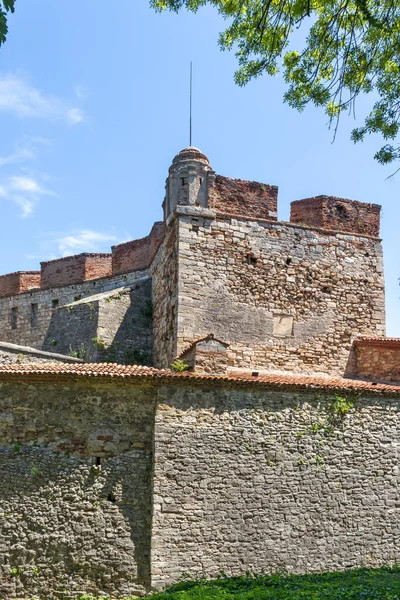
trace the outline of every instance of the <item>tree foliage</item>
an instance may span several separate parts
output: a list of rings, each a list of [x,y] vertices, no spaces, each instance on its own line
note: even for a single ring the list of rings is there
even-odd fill
[[[0,0],[0,46],[5,42],[8,31],[7,20],[7,12],[14,12],[15,0]]]
[[[243,85],[264,73],[274,75],[281,69],[287,85],[285,100],[291,106],[301,111],[309,103],[323,107],[336,129],[342,112],[354,112],[356,98],[362,93],[376,92],[377,98],[363,124],[352,132],[353,142],[362,141],[367,134],[380,133],[386,142],[374,157],[383,164],[400,158],[400,145],[396,144],[400,123],[400,0],[150,0],[154,9],[178,11],[184,8],[195,12],[203,5],[213,5],[228,22],[227,28],[220,34],[219,43],[222,49],[235,49],[239,67],[235,74],[236,83]],[[305,36],[298,35],[298,29],[304,30]]]

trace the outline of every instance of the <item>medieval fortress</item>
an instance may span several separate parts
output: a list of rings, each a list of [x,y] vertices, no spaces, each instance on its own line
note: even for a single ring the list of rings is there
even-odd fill
[[[155,223],[148,237],[114,246],[110,254],[82,254],[41,263],[41,270],[0,275],[0,592],[10,597],[72,597],[84,594],[123,596],[144,594],[178,580],[184,572],[192,577],[276,569],[300,572],[399,563],[400,522],[400,340],[385,337],[385,306],[382,246],[379,238],[380,206],[323,195],[292,202],[290,222],[277,221],[278,187],[216,175],[205,155],[190,146],[175,156],[168,172],[162,222]],[[187,369],[181,373],[170,369],[171,363]]]

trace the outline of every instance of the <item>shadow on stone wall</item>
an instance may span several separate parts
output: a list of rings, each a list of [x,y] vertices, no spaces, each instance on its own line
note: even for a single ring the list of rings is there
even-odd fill
[[[137,283],[130,291],[130,303],[118,328],[116,331],[112,342],[101,355],[100,359],[109,362],[115,362],[123,364],[136,364],[148,366],[153,366],[153,316],[151,279],[146,281]]]
[[[129,596],[143,593],[150,586],[151,472],[151,453],[145,450],[131,450],[104,461],[100,468],[92,464],[94,459],[81,459],[40,448],[14,448],[0,449],[0,463],[2,475],[2,485],[0,489],[0,591],[10,597],[61,596],[66,589],[71,596],[94,593],[110,596]]]
[[[89,296],[85,301],[80,301],[61,307],[53,312],[52,317],[43,344],[43,350],[50,351],[72,356],[83,359],[87,361],[95,361],[96,356],[95,347],[92,340],[97,337],[99,310],[99,301],[91,301]]]
[[[137,364],[151,366],[153,362],[152,303],[152,286],[150,278],[145,278],[129,288],[121,288],[108,292],[94,295],[59,308],[53,314],[43,345],[43,349],[83,359],[88,362],[107,362],[125,364]]]

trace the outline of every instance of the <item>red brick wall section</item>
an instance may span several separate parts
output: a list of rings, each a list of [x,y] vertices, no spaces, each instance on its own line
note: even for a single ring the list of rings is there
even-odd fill
[[[82,254],[58,259],[41,263],[41,288],[45,289],[65,286],[111,275],[111,254],[90,254],[84,253]]]
[[[156,222],[153,227],[150,234],[144,238],[117,245],[112,248],[112,275],[118,275],[146,268],[150,265],[153,258],[164,237],[165,231],[164,222]]]
[[[318,196],[313,198],[309,198],[292,202],[290,221],[294,223],[303,224],[313,227],[353,233],[375,237],[379,237],[380,227],[380,213],[381,207],[376,204],[364,203],[335,197],[325,196]]]
[[[214,209],[221,214],[228,214],[237,215],[241,217],[250,216],[248,217],[272,220],[277,220],[277,209],[278,189],[276,186],[272,186],[256,182],[233,179],[217,175],[215,179],[215,184],[209,193],[209,207]]]
[[[33,288],[39,288],[41,277],[39,271],[29,271],[25,272],[17,272],[0,276],[0,297],[5,297],[15,295]]]
[[[356,340],[355,344],[357,367],[357,377],[378,381],[400,382],[400,339],[396,340],[370,341]]]
[[[165,236],[165,222],[156,222],[153,226],[150,235],[150,247],[149,262],[149,266],[152,261]]]
[[[100,255],[96,254],[94,255],[88,255],[85,264],[85,281],[106,277],[110,277],[112,274],[112,254],[104,254]]]

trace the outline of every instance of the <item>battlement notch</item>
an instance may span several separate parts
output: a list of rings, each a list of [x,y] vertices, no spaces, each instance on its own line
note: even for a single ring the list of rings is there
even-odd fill
[[[322,195],[295,201],[291,203],[291,209],[290,222],[305,225],[312,227],[346,232],[373,237],[379,237],[380,229],[380,213],[381,207],[376,204],[367,203],[325,195]]]

